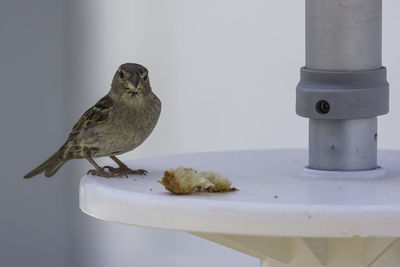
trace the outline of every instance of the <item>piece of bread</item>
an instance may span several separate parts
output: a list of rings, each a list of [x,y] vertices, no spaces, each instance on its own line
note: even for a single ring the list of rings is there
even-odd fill
[[[215,172],[207,171],[203,172],[201,172],[200,175],[205,178],[214,185],[206,190],[210,192],[217,192],[234,191],[231,187],[231,183],[228,178],[224,177],[223,177],[219,174]]]
[[[223,177],[217,173],[208,171],[199,173],[195,170],[191,168],[186,168],[181,166],[175,169],[171,169],[164,172],[164,176],[161,181],[157,181],[161,184],[169,191],[175,194],[189,194],[196,191],[221,192],[234,191],[238,190],[235,188],[231,188],[231,182],[227,178]]]

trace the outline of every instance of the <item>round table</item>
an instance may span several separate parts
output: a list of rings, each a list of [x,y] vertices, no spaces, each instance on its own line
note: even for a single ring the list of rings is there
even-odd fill
[[[173,155],[140,159],[128,162],[129,167],[145,169],[150,173],[146,176],[131,176],[127,178],[112,178],[108,179],[89,175],[82,178],[80,186],[80,208],[86,213],[102,220],[138,226],[184,231],[221,244],[261,259],[262,266],[353,266],[400,266],[400,241],[396,241],[400,234],[400,151],[379,151],[379,169],[360,172],[330,172],[305,169],[307,158],[307,150],[258,150],[249,151],[217,152]],[[189,195],[174,195],[167,191],[156,180],[161,180],[164,171],[179,166],[189,167],[202,171],[215,171],[228,178],[239,191],[220,193],[196,193]]]

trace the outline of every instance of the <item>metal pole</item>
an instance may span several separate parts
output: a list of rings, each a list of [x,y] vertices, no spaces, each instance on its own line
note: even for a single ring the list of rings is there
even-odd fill
[[[381,61],[382,11],[382,0],[306,0],[306,63],[305,70],[315,70],[323,75],[342,75],[346,73],[359,73],[359,71],[377,71],[382,68]],[[328,101],[322,99],[316,102],[315,109],[321,116],[304,115],[309,118],[309,168],[325,170],[340,170],[344,171],[373,169],[377,167],[377,116],[387,113],[388,103],[383,103],[382,107],[386,104],[386,111],[372,113],[363,111],[374,107],[373,102],[362,103],[364,95],[354,96],[354,108],[354,112],[350,110],[352,103],[345,95],[348,91],[343,89],[356,89],[355,83],[360,79],[356,78],[351,80],[348,86],[343,85],[341,98]],[[342,80],[338,77],[325,79],[322,87],[330,88]],[[331,109],[336,109],[335,112],[342,108],[346,109],[345,116],[328,116]],[[385,102],[388,95],[383,97],[381,103]],[[383,89],[379,91],[383,94],[388,90]],[[358,117],[354,117],[356,112]]]

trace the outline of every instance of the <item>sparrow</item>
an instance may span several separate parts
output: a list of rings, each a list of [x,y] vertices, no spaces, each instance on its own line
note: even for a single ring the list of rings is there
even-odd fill
[[[43,172],[46,177],[51,177],[68,161],[72,159],[87,159],[95,168],[88,171],[89,174],[105,177],[119,177],[131,174],[146,175],[147,171],[142,169],[132,170],[115,156],[132,150],[141,145],[152,132],[156,125],[161,111],[161,102],[151,89],[147,69],[139,64],[127,63],[120,66],[113,77],[110,91],[93,106],[87,110],[73,127],[64,145],[43,163],[23,177],[30,178]],[[100,167],[92,158],[109,156],[120,167],[116,168],[110,166]]]

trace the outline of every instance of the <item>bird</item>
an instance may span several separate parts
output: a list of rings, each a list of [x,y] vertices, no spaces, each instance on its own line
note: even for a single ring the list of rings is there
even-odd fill
[[[25,175],[24,178],[30,178],[44,172],[45,177],[51,177],[68,161],[72,159],[87,159],[95,168],[90,170],[86,173],[107,178],[116,177],[128,177],[129,174],[146,175],[147,171],[142,169],[132,170],[115,156],[133,150],[143,143],[152,132],[158,121],[161,111],[161,100],[153,93],[149,80],[148,71],[144,66],[134,63],[125,63],[120,66],[113,77],[110,91],[94,105],[85,112],[73,127],[66,141],[61,148],[40,165]],[[109,166],[101,167],[93,160],[97,157],[110,157],[119,166],[116,168]]]

